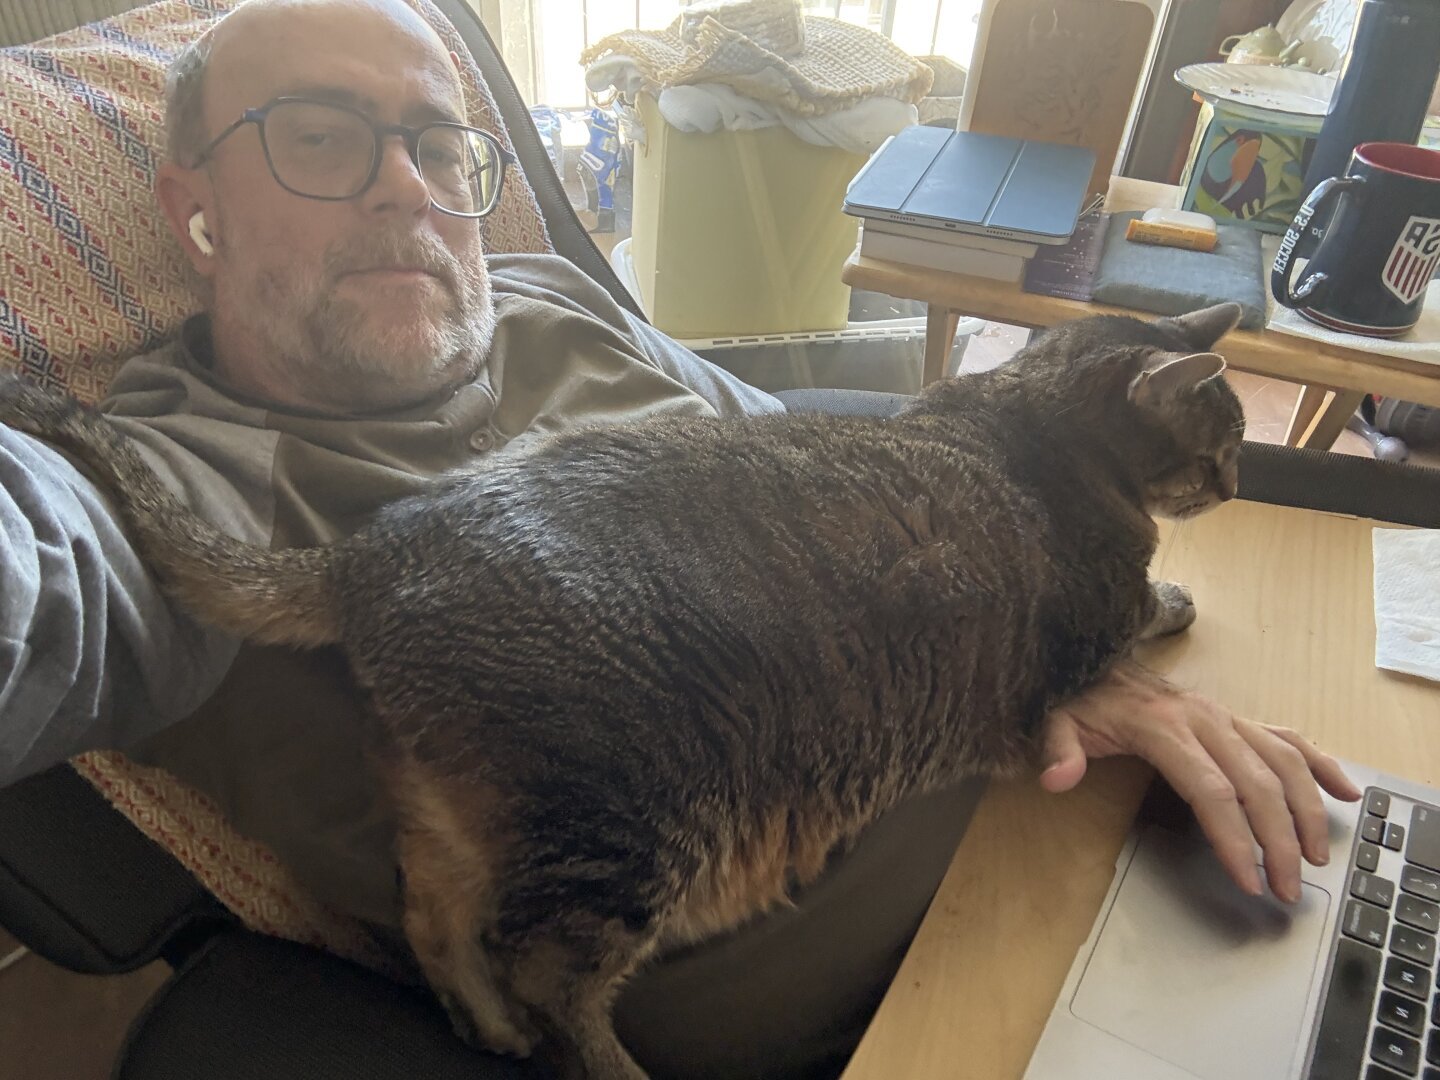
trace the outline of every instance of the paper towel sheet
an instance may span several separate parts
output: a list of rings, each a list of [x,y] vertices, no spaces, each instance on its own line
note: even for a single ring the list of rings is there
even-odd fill
[[[1376,634],[1376,667],[1440,681],[1440,530],[1373,529],[1374,587]]]
[[[1430,282],[1417,326],[1399,337],[1390,339],[1339,332],[1310,322],[1294,311],[1277,304],[1267,290],[1267,329],[1335,344],[1348,348],[1363,350],[1405,359],[1440,365],[1440,280]]]

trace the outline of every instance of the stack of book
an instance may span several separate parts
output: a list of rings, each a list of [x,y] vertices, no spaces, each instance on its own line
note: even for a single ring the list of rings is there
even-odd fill
[[[861,226],[860,254],[866,257],[1009,282],[1018,282],[1024,274],[1027,261],[1037,253],[1040,245],[1023,241],[1000,239],[962,232],[937,225],[909,225],[882,219],[864,219]]]
[[[1043,247],[1064,246],[1072,237],[1085,200],[1094,162],[1094,152],[1079,147],[915,125],[888,139],[855,176],[847,191],[843,211],[862,220],[860,254],[866,257],[1010,282],[1021,281],[1028,261]]]

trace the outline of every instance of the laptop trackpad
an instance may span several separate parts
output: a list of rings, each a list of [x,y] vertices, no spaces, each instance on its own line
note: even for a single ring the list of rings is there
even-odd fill
[[[1206,1080],[1271,1080],[1286,1073],[1304,1025],[1308,991],[1321,950],[1330,899],[1326,890],[1303,883],[1301,901],[1292,907],[1270,897],[1248,898],[1231,882],[1203,840],[1153,825],[1144,830],[1070,1006],[1074,1016]]]

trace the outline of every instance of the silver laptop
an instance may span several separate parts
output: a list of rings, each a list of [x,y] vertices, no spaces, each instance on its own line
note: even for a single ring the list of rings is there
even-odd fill
[[[1300,903],[1245,896],[1228,878],[1182,802],[1161,785],[1152,792],[1117,863],[1117,873],[1094,925],[1074,962],[1025,1075],[1025,1080],[1389,1080],[1408,1077],[1440,1080],[1440,1002],[1436,988],[1436,934],[1440,927],[1440,791],[1346,763],[1347,773],[1366,793],[1360,805],[1325,798],[1331,819],[1332,859],[1327,867],[1304,866]]]

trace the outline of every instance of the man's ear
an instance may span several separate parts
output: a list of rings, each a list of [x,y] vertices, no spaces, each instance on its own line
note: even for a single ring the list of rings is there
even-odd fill
[[[1219,377],[1227,367],[1223,358],[1213,352],[1186,355],[1158,354],[1158,362],[1149,366],[1132,380],[1129,387],[1129,399],[1141,407],[1157,407],[1182,392],[1193,389],[1209,379]]]
[[[158,168],[155,183],[155,195],[172,233],[179,242],[197,273],[208,278],[213,272],[216,242],[214,235],[215,212],[208,180],[197,170],[185,169],[172,162],[165,162]],[[203,214],[206,222],[202,236],[208,235],[210,250],[205,252],[196,234],[202,230],[191,226],[196,213]]]
[[[1234,302],[1225,302],[1179,316],[1160,320],[1179,332],[1186,343],[1195,350],[1210,350],[1226,334],[1235,328],[1243,314],[1241,306]]]

